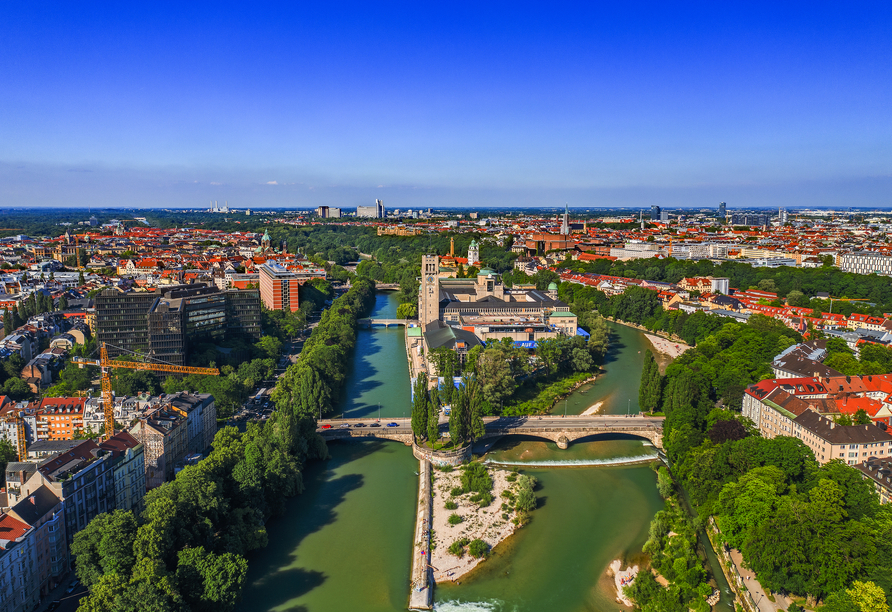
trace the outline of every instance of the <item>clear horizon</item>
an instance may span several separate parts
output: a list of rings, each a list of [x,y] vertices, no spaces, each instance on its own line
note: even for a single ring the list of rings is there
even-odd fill
[[[350,208],[383,198],[388,208],[508,207],[639,208],[712,208],[725,200],[730,208],[884,208],[892,206],[892,80],[892,6],[878,2],[849,6],[804,4],[637,4],[619,7],[569,6],[543,8],[504,4],[433,7],[406,4],[293,7],[273,5],[36,6],[7,4],[0,7],[0,35],[6,51],[0,58],[0,207],[203,208],[213,199],[237,208],[311,208],[322,205]]]

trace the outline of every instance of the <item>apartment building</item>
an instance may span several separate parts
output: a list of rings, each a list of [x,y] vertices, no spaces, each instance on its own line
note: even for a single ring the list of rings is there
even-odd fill
[[[124,431],[113,436],[100,444],[100,448],[111,453],[110,463],[113,477],[115,500],[114,508],[121,510],[131,510],[138,512],[142,509],[143,501],[146,490],[146,474],[144,450],[144,446],[128,432]]]
[[[37,565],[34,528],[9,514],[1,514],[0,519],[0,612],[30,612],[39,603],[39,593],[37,577]]]
[[[886,504],[892,502],[892,458],[870,457],[865,461],[854,466],[861,472],[863,478],[871,480],[882,504]]]
[[[191,394],[183,392],[175,394],[162,396],[163,401],[166,405],[186,418],[187,434],[187,453],[202,453],[211,446],[217,429],[215,401],[213,396],[209,394]]]
[[[70,440],[84,430],[84,415],[86,398],[80,397],[59,397],[57,398],[44,398],[38,402],[34,402],[36,415],[36,440]]]
[[[144,416],[130,429],[130,433],[144,446],[144,458],[146,473],[146,489],[154,488],[174,477],[176,464],[183,462],[188,451],[188,431],[187,418],[178,410],[166,406],[155,409]]]
[[[813,452],[817,461],[821,464],[834,460],[839,460],[853,466],[867,460],[868,457],[889,457],[892,453],[892,435],[874,424],[845,426],[838,425],[832,420],[822,416],[811,410],[807,410],[795,418],[793,425],[793,436],[802,440]]]
[[[10,509],[9,514],[32,528],[36,555],[35,578],[39,595],[42,599],[65,578],[70,568],[64,516],[64,506],[62,500],[58,497],[46,486],[42,486]]]

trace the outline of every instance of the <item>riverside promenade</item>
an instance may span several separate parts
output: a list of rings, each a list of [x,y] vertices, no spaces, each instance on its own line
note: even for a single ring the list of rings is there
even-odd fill
[[[432,523],[431,464],[428,460],[421,460],[419,472],[419,492],[414,540],[411,576],[411,588],[409,602],[409,610],[432,610],[433,592],[433,586],[429,569],[430,551],[430,531]]]

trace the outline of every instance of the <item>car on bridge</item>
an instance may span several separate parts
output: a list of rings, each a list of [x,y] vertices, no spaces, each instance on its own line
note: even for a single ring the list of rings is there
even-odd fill
[[[399,427],[399,424],[395,422],[391,422],[386,425],[388,427]]]
[[[330,429],[333,427],[329,424],[323,424],[321,427],[321,429],[325,430],[326,429]]]
[[[377,422],[376,422],[369,425],[371,427],[381,427],[381,424]]]

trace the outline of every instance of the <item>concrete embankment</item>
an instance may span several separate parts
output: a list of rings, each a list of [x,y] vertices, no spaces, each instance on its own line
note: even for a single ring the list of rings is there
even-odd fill
[[[433,586],[429,567],[430,553],[430,531],[432,522],[431,463],[423,459],[420,463],[419,476],[419,492],[414,540],[411,579],[411,589],[409,601],[409,609],[416,610],[428,610],[432,609],[433,593]]]

